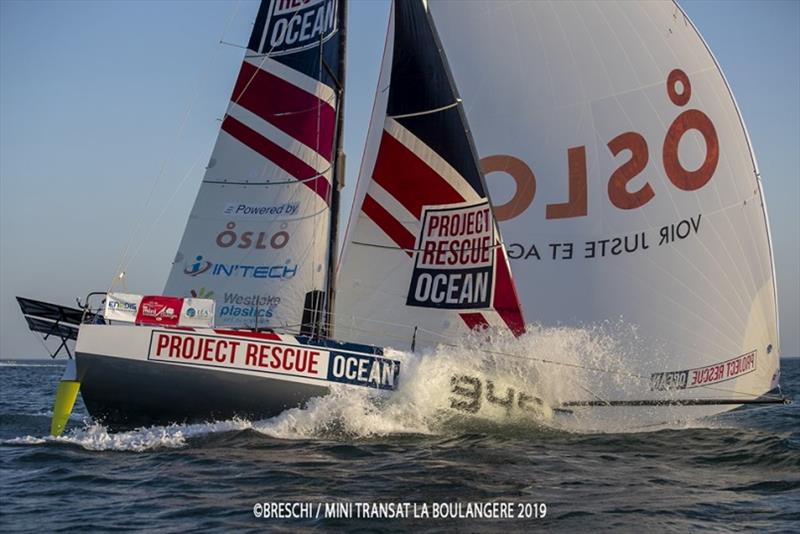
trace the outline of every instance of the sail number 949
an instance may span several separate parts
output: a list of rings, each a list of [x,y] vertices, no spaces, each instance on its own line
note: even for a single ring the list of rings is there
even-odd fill
[[[477,377],[462,375],[451,376],[451,387],[450,408],[469,413],[477,413],[481,408],[483,402],[503,407],[509,416],[516,412],[531,412],[544,414],[544,403],[540,398],[508,387],[503,391],[496,387],[494,382],[488,379],[484,381]]]

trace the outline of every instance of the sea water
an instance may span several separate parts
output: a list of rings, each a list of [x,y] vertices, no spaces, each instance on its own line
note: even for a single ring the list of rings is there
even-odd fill
[[[604,420],[551,409],[554,400],[599,393],[608,388],[638,388],[636,369],[610,374],[624,337],[626,350],[637,350],[634,336],[607,325],[598,330],[534,329],[522,355],[514,350],[518,340],[477,338],[417,355],[393,351],[403,362],[401,387],[393,393],[343,386],[334,388],[331,394],[265,421],[236,420],[158,426],[115,433],[89,418],[80,399],[62,438],[47,437],[54,389],[63,371],[63,362],[0,361],[0,529],[7,531],[138,529],[172,531],[191,529],[314,530],[397,530],[524,531],[535,529],[574,531],[719,531],[796,532],[800,523],[800,410],[797,405],[746,408],[694,421],[664,420],[656,424],[628,417]],[[800,388],[800,359],[782,360],[784,393],[793,396]],[[559,354],[557,365],[548,357]]]

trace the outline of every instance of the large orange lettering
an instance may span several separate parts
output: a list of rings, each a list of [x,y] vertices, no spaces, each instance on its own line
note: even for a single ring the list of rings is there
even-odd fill
[[[569,180],[568,189],[569,200],[565,203],[549,204],[546,207],[546,219],[569,218],[578,217],[587,215],[588,211],[587,186],[587,180],[585,146],[573,147],[568,149]]]
[[[611,140],[607,145],[615,157],[623,150],[628,150],[632,153],[630,159],[615,170],[610,177],[608,184],[608,196],[613,205],[621,209],[634,209],[642,206],[651,200],[655,194],[649,183],[645,183],[640,189],[634,192],[628,192],[626,187],[628,183],[646,168],[649,159],[649,155],[647,143],[643,136],[635,132],[626,132]]]

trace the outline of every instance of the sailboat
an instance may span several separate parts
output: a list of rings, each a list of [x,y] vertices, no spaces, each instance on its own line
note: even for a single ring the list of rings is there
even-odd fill
[[[781,402],[783,397],[763,396],[778,385],[779,368],[776,296],[770,237],[759,177],[744,126],[724,78],[702,39],[676,4],[471,2],[393,1],[378,89],[341,260],[337,259],[339,195],[344,173],[342,144],[346,5],[344,0],[262,0],[228,108],[163,294],[143,296],[106,292],[103,314],[88,314],[66,329],[76,339],[75,360],[58,389],[52,433],[61,432],[79,388],[90,415],[115,426],[275,415],[326,394],[333,384],[390,391],[402,384],[402,351],[422,351],[477,334],[487,355],[525,359],[539,367],[540,382],[501,391],[491,378],[461,374],[449,377],[447,408],[474,414],[485,401],[544,414],[645,414],[651,419],[700,417],[752,402]],[[528,322],[584,325],[617,317],[639,330],[637,350],[619,353],[617,362],[577,361],[526,353],[541,327],[529,331]],[[547,386],[556,373],[567,373],[576,386],[554,393]],[[485,178],[501,174],[512,179],[490,189]],[[499,339],[520,339],[518,349],[498,348]]]

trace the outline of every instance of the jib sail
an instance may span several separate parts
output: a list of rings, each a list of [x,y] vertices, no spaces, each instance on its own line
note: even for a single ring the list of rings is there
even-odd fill
[[[411,343],[434,344],[475,327],[499,326],[520,333],[524,331],[524,322],[502,242],[496,226],[461,105],[426,4],[422,2],[394,2],[375,107],[339,275],[336,317],[336,334],[353,340],[407,347]]]

